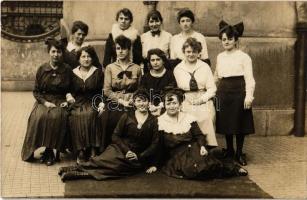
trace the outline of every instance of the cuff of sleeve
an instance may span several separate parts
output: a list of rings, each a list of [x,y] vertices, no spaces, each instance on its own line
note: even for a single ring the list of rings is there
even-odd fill
[[[66,99],[70,99],[74,97],[70,94],[72,93],[67,93],[66,95]]]
[[[247,95],[245,98],[245,101],[253,102],[254,98],[255,97],[251,96]]]

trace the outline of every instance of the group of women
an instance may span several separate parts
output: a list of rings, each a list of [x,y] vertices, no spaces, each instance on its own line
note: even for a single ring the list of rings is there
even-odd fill
[[[36,101],[28,121],[28,127],[22,151],[22,159],[26,161],[34,161],[34,151],[40,147],[47,147],[38,160],[48,166],[59,160],[59,152],[73,151],[77,156],[77,165],[60,168],[59,173],[63,181],[81,178],[93,178],[97,180],[127,176],[145,169],[147,173],[153,173],[159,168],[167,175],[179,178],[203,179],[247,175],[247,171],[239,165],[247,165],[245,156],[242,152],[245,135],[254,133],[254,127],[251,107],[255,85],[252,69],[252,61],[247,54],[238,49],[238,39],[243,33],[244,27],[242,23],[232,26],[221,20],[219,34],[224,51],[218,55],[214,76],[211,70],[205,37],[192,29],[195,18],[191,10],[183,9],[178,12],[177,20],[183,32],[173,36],[162,29],[163,19],[159,11],[151,11],[146,18],[150,30],[140,36],[137,30],[132,26],[133,16],[129,9],[125,8],[117,12],[116,21],[106,42],[103,66],[102,66],[94,49],[83,41],[88,33],[88,26],[79,20],[73,23],[71,40],[65,47],[61,41],[50,39],[46,41],[50,61],[40,66],[37,72],[34,93]],[[227,148],[217,157],[212,149],[217,146],[216,132],[225,135]],[[233,135],[236,135],[236,152],[233,146]]]

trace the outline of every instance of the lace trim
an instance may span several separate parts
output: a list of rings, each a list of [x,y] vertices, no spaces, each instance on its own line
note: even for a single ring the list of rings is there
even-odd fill
[[[175,135],[180,134],[184,134],[188,132],[191,128],[191,123],[196,122],[196,118],[193,116],[186,113],[180,112],[179,114],[178,121],[176,122],[167,115],[167,113],[165,113],[159,117],[158,118],[158,129],[159,131],[163,131],[167,133],[170,133]]]

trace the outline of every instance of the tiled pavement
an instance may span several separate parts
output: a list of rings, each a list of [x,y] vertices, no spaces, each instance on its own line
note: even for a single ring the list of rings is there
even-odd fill
[[[32,108],[34,101],[31,92],[2,92],[1,119],[1,197],[63,197],[64,191],[64,186],[57,174],[57,168],[74,162],[66,158],[61,162],[49,167],[38,163],[29,163],[21,161],[20,153],[25,133],[28,118]],[[250,178],[254,181],[265,191],[275,198],[307,198],[307,137],[302,138],[298,138],[291,136],[284,136],[282,137],[248,137],[246,140],[245,150],[248,155],[249,166],[245,167],[249,170]],[[219,138],[220,146],[224,146],[222,138]],[[38,155],[40,150],[35,153]]]

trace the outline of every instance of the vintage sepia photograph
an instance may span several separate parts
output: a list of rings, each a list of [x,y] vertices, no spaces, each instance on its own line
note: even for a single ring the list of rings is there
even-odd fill
[[[174,1],[38,0],[27,1],[1,0],[1,198],[152,198],[307,199],[307,157],[306,82],[307,68],[307,1]]]

